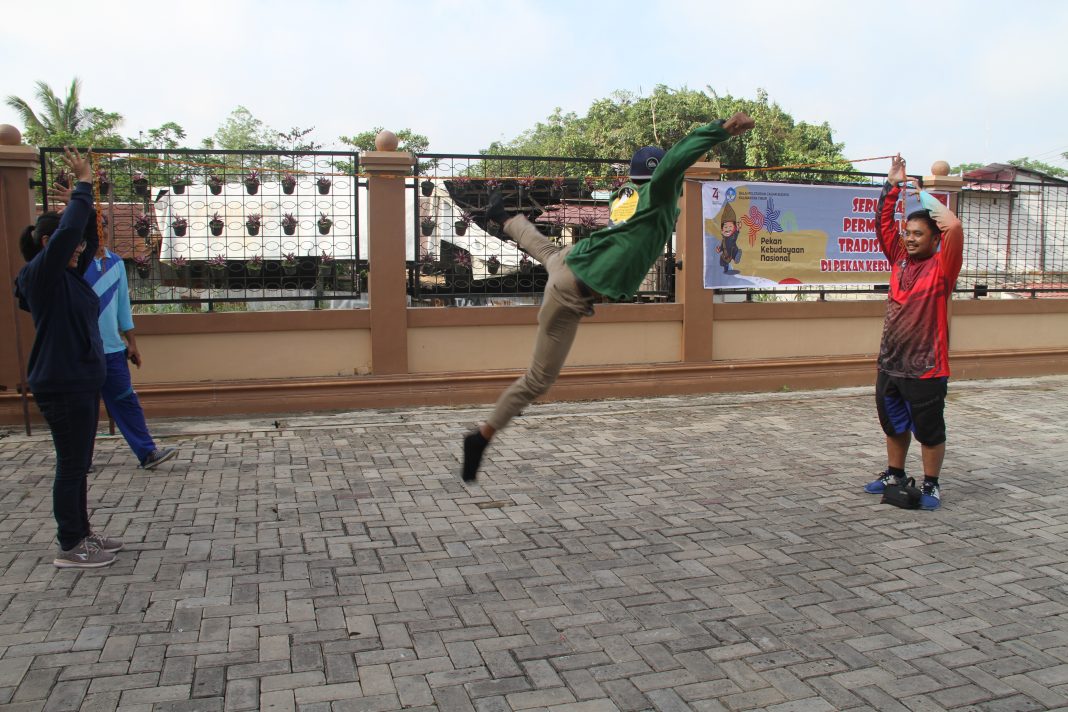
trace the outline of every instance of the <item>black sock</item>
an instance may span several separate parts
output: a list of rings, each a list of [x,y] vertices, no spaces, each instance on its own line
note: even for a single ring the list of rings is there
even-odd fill
[[[937,475],[933,477],[925,475],[924,478],[924,484],[930,484],[934,486],[939,486],[939,479]]]
[[[463,453],[464,457],[463,462],[462,477],[464,481],[474,481],[477,477],[478,469],[484,452],[489,442],[481,433],[478,428],[464,437],[463,444]]]
[[[903,479],[906,477],[906,473],[904,469],[897,468],[890,466],[887,467],[886,473],[894,477],[899,479]]]

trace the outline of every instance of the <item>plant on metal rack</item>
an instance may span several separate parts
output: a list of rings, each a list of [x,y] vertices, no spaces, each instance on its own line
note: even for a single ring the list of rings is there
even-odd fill
[[[325,176],[323,176],[317,179],[316,184],[319,193],[324,195],[329,193],[332,184],[332,180]]]
[[[288,172],[285,172],[280,181],[283,192],[288,195],[293,193],[297,184],[297,180],[295,176]]]
[[[325,212],[320,212],[320,217],[317,222],[318,229],[320,234],[328,234],[333,223],[333,222]]]
[[[258,171],[253,169],[248,172],[243,180],[247,192],[251,195],[257,194],[260,183],[260,176]]]
[[[153,225],[153,221],[151,217],[144,213],[140,213],[135,218],[133,222],[133,228],[138,235],[143,238],[148,236]]]
[[[207,260],[207,264],[212,270],[217,272],[225,270],[228,266],[226,257],[220,253]]]

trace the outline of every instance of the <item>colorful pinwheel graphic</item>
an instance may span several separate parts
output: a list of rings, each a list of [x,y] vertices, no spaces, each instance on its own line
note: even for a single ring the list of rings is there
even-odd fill
[[[781,211],[775,209],[774,206],[773,199],[769,198],[768,203],[764,226],[768,233],[783,232],[783,228],[779,222]]]
[[[742,221],[749,229],[748,237],[750,246],[754,246],[756,241],[756,235],[760,232],[764,225],[765,217],[755,205],[750,207],[748,215],[743,215]]]

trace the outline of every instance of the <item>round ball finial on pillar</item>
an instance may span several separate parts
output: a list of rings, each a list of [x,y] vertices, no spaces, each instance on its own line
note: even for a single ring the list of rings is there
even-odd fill
[[[950,171],[950,167],[949,163],[943,160],[938,160],[933,163],[931,167],[932,176],[948,176]]]
[[[8,124],[0,124],[0,145],[16,146],[21,144],[21,133],[16,127]]]
[[[378,151],[396,151],[399,143],[397,136],[393,132],[386,130],[382,130],[377,135],[375,139],[375,146]]]

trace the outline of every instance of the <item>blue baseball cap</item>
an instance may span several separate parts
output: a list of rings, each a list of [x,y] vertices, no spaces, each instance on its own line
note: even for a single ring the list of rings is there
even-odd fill
[[[646,146],[637,150],[632,157],[630,169],[630,177],[633,179],[650,179],[657,166],[665,154],[664,150],[656,146]]]

